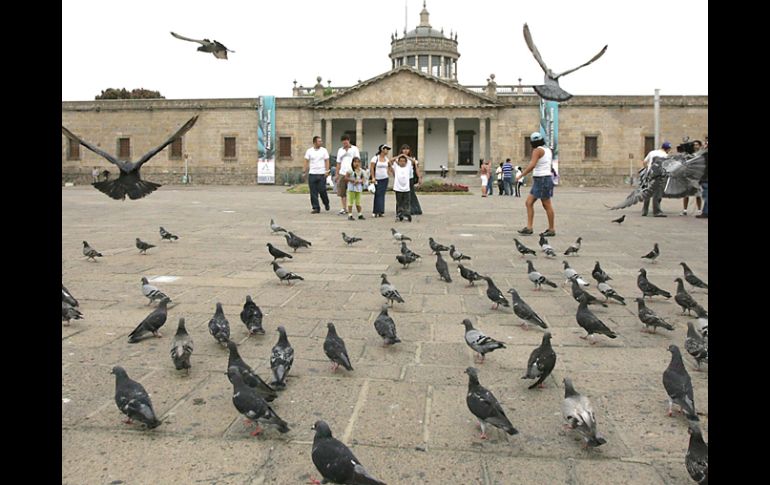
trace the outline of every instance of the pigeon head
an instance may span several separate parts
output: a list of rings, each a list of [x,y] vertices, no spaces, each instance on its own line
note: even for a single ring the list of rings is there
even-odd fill
[[[549,332],[545,332],[543,336],[541,345],[546,346],[546,345],[550,346],[550,342],[552,337],[552,334]]]
[[[332,432],[330,428],[326,422],[322,420],[317,420],[311,428],[316,431],[315,438],[332,438]]]
[[[391,230],[392,234],[394,234],[394,235],[398,232],[393,228],[389,229]]]
[[[465,327],[466,331],[472,330],[474,328],[472,322],[468,319],[464,319],[462,322],[462,323]]]
[[[178,329],[185,329],[185,321],[184,317],[180,317],[179,321],[178,322]]]
[[[388,314],[388,307],[387,303],[383,303],[381,306],[381,312],[386,315]]]
[[[469,376],[469,384],[477,384],[479,383],[478,378],[478,370],[473,367],[469,367],[465,369],[465,373]]]
[[[148,281],[146,277],[142,277],[141,280],[142,284],[148,284]]]
[[[171,300],[166,296],[160,300],[159,305],[159,306],[166,307]]]
[[[563,268],[565,269],[569,268],[569,265],[567,261],[563,261]]]
[[[534,270],[534,266],[531,260],[527,260],[528,271],[531,272],[535,271]]]
[[[511,288],[506,292],[510,294],[511,294],[514,299],[519,299],[519,295],[517,291],[513,288]]]
[[[222,305],[220,302],[217,302],[216,305],[216,313],[218,313],[223,314],[223,310]]]
[[[84,247],[88,246],[88,243],[85,241],[83,241],[83,245]]]
[[[682,262],[680,262],[679,265],[680,265],[685,269],[689,269],[686,263]]]
[[[672,344],[670,345],[669,345],[667,350],[673,354],[675,355],[677,354],[681,355],[680,350],[677,345]]]
[[[278,333],[282,335],[286,335],[286,331],[284,326],[278,326],[277,329]]]
[[[272,249],[272,244],[268,242],[266,245],[266,247],[271,247]]]
[[[576,241],[577,243],[581,243],[582,241],[582,237],[578,237]]]
[[[654,249],[657,250],[659,249],[658,244],[659,243],[654,243]]]
[[[680,278],[678,277],[673,280],[673,281],[679,284],[683,284],[683,280]]]
[[[688,433],[694,436],[699,437],[702,441],[702,433],[699,424],[699,422],[691,420],[688,420]]]
[[[229,350],[236,353],[238,352],[238,348],[236,343],[233,340],[227,339],[227,341],[226,345]]]
[[[253,303],[252,297],[249,295],[247,295],[246,300],[249,303]]]
[[[387,277],[385,273],[383,273],[379,276],[381,276],[382,280],[383,283],[387,283]]]
[[[274,271],[278,269],[279,268],[279,264],[274,261],[272,262],[271,263]]]
[[[140,237],[139,239],[137,236],[136,241],[137,244],[141,242]]]
[[[335,326],[332,322],[328,322],[327,324],[327,328],[330,335],[331,334],[336,335],[336,330]]]
[[[578,301],[581,305],[586,304],[587,304],[588,300],[588,295],[587,297],[586,293],[581,293],[577,298]],[[575,283],[574,279],[573,281],[573,285]]]
[[[575,391],[571,379],[567,377],[566,376],[563,380],[563,381],[565,388],[565,398],[579,394]]]
[[[126,378],[128,377],[126,372],[124,368],[120,366],[114,366],[111,371],[111,374],[115,375],[119,378]]]
[[[645,303],[644,299],[642,297],[638,297],[634,299],[636,300],[635,301],[640,304],[639,305],[643,307]]]
[[[646,273],[647,274],[645,269],[643,268],[642,267],[639,271],[639,272],[641,275],[646,277]]]

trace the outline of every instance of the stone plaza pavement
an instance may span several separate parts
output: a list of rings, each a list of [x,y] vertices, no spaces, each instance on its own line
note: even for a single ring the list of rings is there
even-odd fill
[[[680,200],[662,201],[669,218],[640,217],[641,205],[617,212],[603,207],[622,201],[631,189],[556,188],[557,236],[549,239],[560,256],[549,261],[540,253],[533,260],[538,271],[561,284],[563,258],[592,284],[587,290],[601,297],[590,274],[596,260],[612,277],[611,284],[630,304],[591,308],[619,337],[613,340],[598,335],[595,347],[578,337],[585,333],[574,320],[577,306],[566,285],[535,292],[512,238],[537,249],[537,233],[547,227],[541,205],[536,206],[534,236],[520,237],[514,232],[525,224],[524,198],[467,196],[421,195],[424,214],[411,223],[393,223],[394,195],[388,192],[386,218],[371,219],[372,195],[363,195],[366,220],[351,221],[337,214],[340,199],[331,196],[331,211],[311,215],[308,195],[286,194],[283,187],[165,186],[140,201],[114,201],[91,187],[62,187],[62,281],[79,301],[84,318],[62,328],[62,484],[299,484],[320,476],[311,461],[312,425],[318,418],[328,422],[335,436],[347,444],[373,476],[391,484],[690,484],[683,461],[690,437],[683,416],[668,417],[662,374],[670,361],[669,344],[680,346],[692,379],[704,437],[708,441],[708,365],[699,373],[683,348],[688,318],[673,301],[656,297],[647,305],[677,328],[645,334],[636,315],[637,273],[644,266],[652,282],[674,293],[684,260],[703,281],[708,281],[708,220],[679,216]],[[221,301],[242,357],[266,380],[270,377],[269,354],[278,337],[276,326],[284,325],[296,353],[287,388],[271,405],[292,429],[283,435],[272,429],[254,438],[231,402],[232,387],[226,377],[227,351],[214,341],[206,326]],[[468,288],[448,256],[453,283],[440,281],[427,243],[430,236],[473,257],[467,266],[492,277],[503,293],[512,287],[549,323],[558,362],[544,389],[526,390],[533,381],[521,379],[530,353],[542,340],[540,329],[523,330],[510,308],[492,311],[484,282]],[[606,445],[586,452],[575,434],[562,431],[561,405],[565,376],[571,377],[577,390],[591,399]],[[113,365],[120,365],[147,389],[162,425],[150,432],[139,425],[126,425],[114,402]],[[493,428],[484,442],[465,402],[468,366],[478,367],[480,382],[496,395],[519,434],[511,437]],[[151,310],[141,292],[141,277],[175,276],[176,280],[153,283],[173,298],[163,336],[128,345],[127,335]],[[269,230],[269,218],[313,243],[282,265],[306,278],[290,286],[279,283],[269,264],[266,242],[288,251],[285,239]],[[407,301],[390,310],[402,343],[384,349],[372,325],[384,300],[379,294],[380,274],[385,273]],[[190,375],[176,372],[168,352],[180,316],[195,342]],[[463,318],[506,345],[478,365],[464,341]],[[345,341],[355,370],[332,372],[322,346],[330,320]],[[263,311],[266,335],[249,337],[238,316],[248,293]],[[389,231],[393,226],[413,239],[408,246],[424,258],[404,270],[394,257],[400,252]],[[94,263],[82,256],[83,239],[105,256]],[[584,241],[578,256],[565,258],[561,254],[580,235]],[[639,258],[659,242],[661,255],[654,264]],[[134,245],[135,237],[158,245],[141,256]],[[160,241],[160,225],[181,238],[176,242]],[[364,239],[350,248],[342,242],[341,231]],[[708,309],[707,294],[686,286],[695,299]],[[609,222],[625,212],[627,220],[620,226]]]

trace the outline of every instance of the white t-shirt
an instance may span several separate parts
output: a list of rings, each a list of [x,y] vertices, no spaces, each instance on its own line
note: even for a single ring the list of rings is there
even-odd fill
[[[662,149],[657,149],[649,152],[644,159],[645,164],[646,162],[646,167],[649,168],[652,161],[655,157],[668,157],[668,154]]]
[[[393,190],[397,192],[410,192],[410,173],[412,169],[411,165],[411,161],[407,161],[406,165],[402,167],[396,163],[393,164],[394,176],[394,181]]]
[[[552,175],[551,171],[552,161],[552,153],[551,149],[546,146],[543,146],[539,148],[543,148],[545,153],[543,155],[536,163],[536,165],[532,173],[534,177],[548,176]]]
[[[349,149],[346,150],[344,147],[340,147],[337,153],[337,163],[338,169],[337,173],[341,174],[345,174],[352,169],[352,160],[355,156],[360,158],[360,154],[358,149],[355,145],[351,145]]]
[[[380,161],[378,155],[376,155],[370,160],[370,164],[375,162],[375,180],[380,180],[388,178],[388,170],[387,172],[388,164],[388,158],[389,157],[385,156],[383,161]]]
[[[325,161],[330,159],[328,152],[325,147],[320,147],[318,150],[312,147],[307,150],[304,158],[309,161],[309,174],[324,175],[326,172],[326,168]]]

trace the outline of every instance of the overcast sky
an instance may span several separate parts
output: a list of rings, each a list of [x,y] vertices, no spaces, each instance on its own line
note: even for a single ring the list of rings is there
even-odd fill
[[[407,5],[407,31],[418,25],[423,0],[318,0],[262,1],[136,0],[118,2],[109,0],[62,0],[62,101],[91,100],[105,88],[143,88],[160,91],[167,99],[204,98],[252,98],[262,95],[291,96],[293,79],[303,86],[313,86],[318,75],[335,86],[349,86],[388,71],[391,34],[403,35]],[[663,95],[708,95],[708,6],[705,0],[653,0],[639,1],[572,0],[510,1],[497,0],[427,0],[432,28],[458,32],[458,78],[462,85],[482,85],[493,72],[498,84],[542,84],[543,72],[527,48],[522,33],[523,23],[528,23],[534,40],[547,65],[557,73],[573,68],[594,56],[606,44],[610,45],[604,56],[589,66],[560,79],[560,85],[574,95],[652,95],[657,87]],[[213,55],[196,51],[198,45],[173,38],[170,31],[192,38],[218,40],[232,50],[228,60],[217,60]]]

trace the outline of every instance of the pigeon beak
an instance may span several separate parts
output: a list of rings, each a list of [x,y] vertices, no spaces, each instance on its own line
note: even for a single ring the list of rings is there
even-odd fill
[[[316,428],[314,423],[312,426],[311,424],[311,430],[315,430]]]

